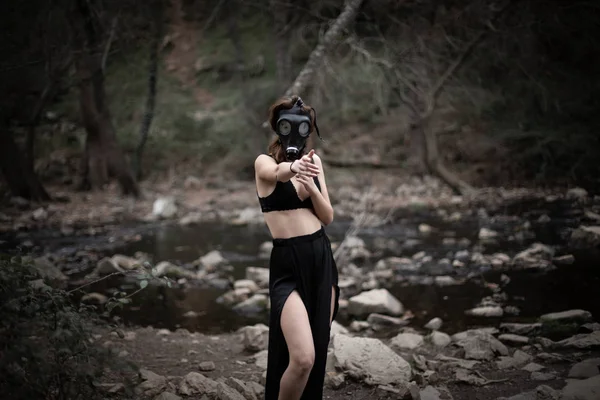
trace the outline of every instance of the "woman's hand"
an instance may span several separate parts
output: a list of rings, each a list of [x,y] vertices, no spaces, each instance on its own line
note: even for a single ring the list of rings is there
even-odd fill
[[[298,160],[293,162],[290,169],[299,176],[302,175],[312,179],[314,177],[318,176],[320,172],[320,168],[312,162],[312,158],[315,152],[314,153],[314,149],[307,154]]]
[[[303,174],[298,174],[296,177],[298,181],[302,184],[309,194],[311,196],[319,191],[314,180],[314,178]]]

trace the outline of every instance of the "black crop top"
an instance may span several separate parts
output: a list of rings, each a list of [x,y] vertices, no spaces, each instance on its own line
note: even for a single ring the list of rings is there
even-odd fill
[[[305,208],[314,209],[310,196],[302,201],[299,197],[295,186],[290,179],[286,182],[277,181],[275,188],[272,193],[265,197],[261,197],[257,194],[262,212],[265,213],[275,211],[281,211]],[[317,177],[313,178],[318,189],[321,190],[320,184]]]

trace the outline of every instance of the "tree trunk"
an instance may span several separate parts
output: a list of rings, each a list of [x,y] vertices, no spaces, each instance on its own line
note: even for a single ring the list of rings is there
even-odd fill
[[[270,6],[272,11],[273,21],[274,46],[275,52],[277,85],[279,90],[283,90],[292,78],[292,55],[290,49],[290,40],[289,35],[291,24],[289,6],[279,0],[270,0]]]
[[[448,169],[445,166],[439,155],[437,135],[430,127],[429,120],[428,118],[420,122],[419,127],[424,140],[424,161],[431,174],[437,176],[447,184],[456,194],[465,195],[474,191],[473,187],[469,185]]]
[[[39,180],[30,164],[23,156],[23,152],[21,152],[9,131],[0,132],[0,168],[4,176],[10,190],[15,196],[19,196],[30,200],[39,201],[49,201],[50,197]]]
[[[84,27],[75,32],[80,45],[80,56],[75,64],[79,81],[80,91],[79,101],[82,121],[87,133],[82,172],[82,188],[100,189],[112,176],[116,176],[124,194],[139,197],[139,189],[136,181],[126,161],[125,156],[118,144],[115,131],[106,99],[104,84],[104,77],[101,66],[101,54],[98,50],[95,28],[92,14],[86,0],[78,0],[77,5],[80,21]]]
[[[349,26],[356,16],[363,0],[346,0],[344,4],[344,9],[337,18],[325,34],[323,38],[311,53],[307,62],[296,78],[293,84],[285,91],[285,96],[290,96],[294,94],[299,94],[304,91],[312,79],[316,70],[321,64],[325,53],[331,49],[337,42],[343,31]]]
[[[138,144],[136,148],[135,158],[133,170],[138,181],[142,179],[142,159],[144,147],[147,140],[154,115],[157,91],[158,70],[160,45],[163,34],[164,21],[163,20],[164,0],[158,0],[158,4],[155,11],[155,30],[153,39],[151,44],[150,53],[148,81],[148,94],[144,113],[140,130],[140,135]]]

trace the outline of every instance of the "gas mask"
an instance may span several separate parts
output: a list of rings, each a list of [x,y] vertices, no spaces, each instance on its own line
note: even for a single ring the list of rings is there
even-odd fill
[[[284,109],[279,112],[279,117],[276,124],[276,131],[283,149],[285,150],[285,156],[288,161],[293,161],[300,158],[306,145],[306,142],[310,134],[311,122],[310,113],[308,113],[302,108],[305,103],[299,98],[291,109]],[[316,122],[316,112],[312,109],[315,114],[315,127],[318,135],[322,141]]]

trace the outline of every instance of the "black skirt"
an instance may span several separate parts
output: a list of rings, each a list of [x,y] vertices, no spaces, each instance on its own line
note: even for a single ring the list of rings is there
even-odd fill
[[[301,399],[306,400],[317,400],[322,398],[328,347],[330,336],[330,320],[332,288],[335,288],[335,303],[333,318],[337,315],[339,303],[338,271],[334,260],[330,242],[323,228],[314,233],[287,239],[274,239],[270,262],[269,294],[271,303],[269,323],[268,360],[265,393],[265,400],[277,400],[281,378],[289,363],[289,352],[280,324],[283,307],[288,297],[294,290],[298,292],[306,308],[314,341],[315,361]]]

